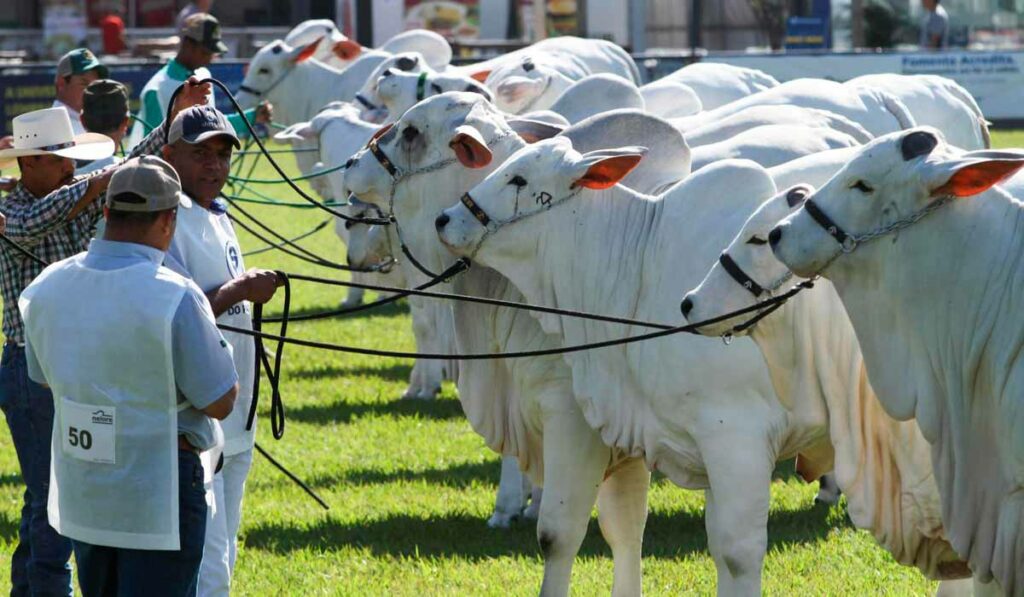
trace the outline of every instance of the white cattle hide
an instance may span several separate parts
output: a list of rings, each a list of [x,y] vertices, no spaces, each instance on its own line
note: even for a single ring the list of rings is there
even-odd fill
[[[489,100],[493,99],[491,92],[482,84],[467,75],[456,72],[424,72],[418,73],[385,70],[377,82],[377,95],[387,111],[389,121],[397,120],[404,112],[423,99],[448,92],[461,91],[478,93]]]
[[[833,282],[860,341],[870,381],[887,412],[900,420],[915,417],[932,450],[932,462],[942,504],[943,522],[950,542],[981,582],[994,578],[1007,596],[1024,594],[1024,386],[1024,327],[1019,316],[1024,304],[1019,282],[1024,276],[1022,237],[1024,210],[1021,201],[999,187],[989,188],[1024,164],[1023,154],[992,151],[965,153],[946,144],[937,130],[925,128],[876,139],[810,198],[841,228],[857,235],[879,230],[896,220],[913,216],[939,197],[955,197],[916,223],[838,256],[838,244],[802,208],[771,231],[771,241],[776,255],[799,276],[821,273]]]
[[[931,126],[941,130],[950,144],[968,150],[984,149],[992,146],[987,122],[975,100],[968,91],[951,79],[935,75],[903,75],[887,73],[861,76],[845,82],[848,86],[880,89],[900,99],[908,108],[918,125]]]
[[[647,474],[641,466],[620,461],[621,456],[609,450],[587,424],[571,393],[571,373],[560,356],[527,359],[461,362],[458,393],[468,418],[490,447],[507,455],[515,455],[532,479],[545,484],[538,531],[546,561],[543,593],[562,594],[568,590],[569,571],[600,484],[599,509],[604,533],[612,546],[616,564],[615,593],[639,591],[639,543],[643,525]],[[443,160],[470,135],[483,141],[472,154],[481,161],[475,169],[457,163],[424,173],[395,188],[395,214],[414,253],[436,269],[455,259],[437,240],[433,220],[442,208],[526,142],[509,131],[509,122],[482,98],[466,93],[452,93],[428,99],[409,110],[390,132],[381,138],[381,146],[403,171],[430,166],[431,160]],[[525,311],[453,302],[456,338],[461,352],[532,350],[557,346]],[[622,111],[592,118],[563,132],[585,146],[598,148],[621,133],[631,139],[664,140],[656,145],[677,162],[689,162],[682,136],[667,123],[636,112]],[[452,282],[458,292],[522,302],[523,297],[504,277],[478,264]],[[361,197],[384,203],[391,181],[375,159],[363,152],[350,169],[350,187]],[[645,190],[667,183],[662,164],[637,175],[632,182]],[[676,181],[687,174],[677,168]]]
[[[874,137],[860,125],[840,115],[823,110],[787,105],[757,105],[718,120],[692,127],[685,118],[672,120],[683,132],[690,147],[697,147],[727,140],[743,132],[760,126],[773,125],[794,125],[817,128],[826,128],[847,134],[861,143],[865,143]]]
[[[670,81],[684,84],[696,93],[704,110],[711,110],[779,85],[778,81],[771,76],[759,70],[711,62],[698,62],[686,66],[664,77],[659,81]]]
[[[306,20],[294,27],[283,40],[290,47],[301,47],[323,38],[313,58],[335,68],[342,69],[350,64],[363,52],[368,50],[339,31],[334,22],[328,19]],[[377,50],[387,54],[396,54],[406,52],[415,52],[424,56],[428,64],[434,69],[443,69],[450,63],[452,52],[445,38],[435,32],[423,29],[416,29],[396,34]]]
[[[908,109],[895,96],[876,89],[850,87],[836,82],[820,79],[796,79],[714,109],[704,111],[691,117],[677,120],[677,124],[685,130],[723,119],[755,106],[768,105],[790,105],[825,110],[845,117],[863,126],[871,135],[876,136],[914,126],[914,120]]]
[[[563,115],[570,123],[578,122],[588,117],[615,109],[635,109],[642,110],[646,107],[644,100],[635,84],[619,76],[602,73],[585,77],[569,86],[555,101],[550,108],[553,112]]]
[[[884,412],[867,379],[859,344],[837,294],[827,281],[819,281],[814,288],[798,295],[750,329],[750,335],[763,353],[779,398],[793,405],[796,393],[807,394],[811,403],[827,408],[830,439],[836,480],[846,498],[851,519],[858,528],[869,530],[880,544],[901,564],[916,566],[930,578],[969,578],[971,572],[944,538],[938,492],[931,468],[930,448],[914,421],[896,422]],[[774,257],[766,240],[777,221],[797,209],[814,187],[803,185],[790,188],[758,207],[725,252],[747,276],[767,288],[785,279],[780,291],[801,280],[789,278],[789,271]],[[716,263],[698,287],[686,295],[684,311],[688,320],[697,322],[750,306],[767,296],[756,297]],[[749,319],[750,315],[703,327],[700,332],[715,338]],[[798,470],[809,477],[832,465],[828,457],[819,462],[798,459]]]
[[[699,113],[703,108],[700,98],[690,86],[678,81],[662,79],[644,85],[639,89],[646,109],[651,114],[664,118],[672,118],[688,116]]]
[[[448,209],[438,221],[439,236],[454,250],[505,274],[532,303],[671,324],[679,321],[678,296],[698,282],[705,269],[756,206],[776,192],[765,170],[750,161],[729,161],[706,167],[658,197],[640,195],[619,185],[610,188],[639,157],[637,147],[578,154],[568,142],[553,138],[518,152],[468,194],[493,222],[486,230],[462,203]],[[767,542],[766,525],[771,474],[776,462],[820,443],[826,434],[824,409],[801,404],[790,410],[776,399],[762,358],[754,345],[740,338],[727,348],[720,341],[681,334],[654,340],[565,355],[572,368],[574,393],[591,425],[600,430],[605,443],[645,459],[650,468],[660,470],[681,487],[706,489],[708,542],[718,569],[720,595],[760,595],[760,573]],[[651,330],[539,313],[542,328],[568,345],[615,339]]]
[[[559,96],[574,82],[593,74],[605,73],[619,76],[636,84],[640,83],[640,75],[631,57],[621,47],[609,41],[566,36],[547,39],[532,45],[502,60],[488,71],[476,70],[480,74],[487,72],[486,85],[494,92],[497,106],[503,111],[515,114],[549,108]]]
[[[692,167],[695,172],[720,160],[740,158],[749,159],[765,167],[775,166],[804,156],[833,149],[861,145],[856,139],[844,133],[827,128],[813,128],[795,125],[766,125],[742,132],[727,140],[694,148]]]

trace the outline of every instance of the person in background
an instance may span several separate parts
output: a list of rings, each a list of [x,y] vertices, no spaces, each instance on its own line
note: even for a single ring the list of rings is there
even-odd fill
[[[180,177],[183,193],[176,232],[168,252],[169,266],[192,279],[206,293],[218,322],[245,329],[252,329],[251,303],[266,303],[276,292],[278,280],[273,271],[253,269],[246,271],[241,249],[227,213],[227,205],[219,196],[229,174],[232,150],[240,145],[227,119],[216,108],[206,105],[183,110],[172,123],[162,155],[175,169]],[[234,412],[223,423],[224,440],[223,467],[210,479],[209,490],[213,504],[207,524],[206,541],[199,581],[199,597],[227,597],[237,553],[237,537],[246,478],[252,463],[255,427],[247,428],[254,379],[255,345],[251,336],[225,331],[224,336],[231,345],[241,388]]]
[[[3,300],[3,334],[6,339],[0,364],[0,409],[5,415],[25,486],[17,543],[10,561],[12,595],[71,595],[70,541],[58,534],[47,521],[47,506],[50,478],[50,439],[54,418],[54,401],[50,390],[33,381],[28,375],[23,321],[18,308],[18,296],[40,274],[44,266],[26,257],[6,243],[0,243],[0,294]],[[101,212],[99,201],[116,166],[75,178],[74,159],[97,160],[113,154],[114,146],[109,138],[93,133],[74,135],[68,112],[57,107],[22,114],[13,119],[14,146],[0,151],[0,168],[17,159],[22,177],[13,191],[4,198],[2,210],[7,219],[6,235],[47,262],[56,262],[86,250]],[[190,80],[176,102],[172,117],[180,110],[206,101],[208,87]],[[165,142],[163,128],[158,128],[139,145],[130,157],[157,152]]]
[[[239,385],[229,349],[216,326],[207,298],[193,282],[161,265],[175,228],[181,186],[173,169],[156,155],[130,159],[111,176],[104,208],[108,226],[103,240],[92,240],[87,251],[47,267],[21,294],[18,305],[25,323],[28,372],[33,382],[53,388],[57,426],[48,443],[53,456],[47,520],[59,534],[72,540],[83,597],[130,595],[181,597],[195,594],[203,547],[207,507],[199,452],[215,445],[214,419],[224,419],[232,410]]]
[[[63,55],[58,62],[55,79],[56,98],[52,106],[66,109],[71,121],[74,134],[79,135],[85,132],[80,117],[84,90],[92,82],[101,78],[107,78],[109,72],[107,67],[102,64],[90,50],[83,48],[78,48]]]
[[[213,0],[192,0],[186,4],[178,14],[175,23],[176,29],[181,30],[184,28],[185,22],[191,16],[198,13],[210,13],[212,8]]]
[[[122,53],[127,49],[127,45],[125,37],[125,26],[120,14],[121,10],[119,6],[111,4],[107,10],[105,15],[100,19],[98,24],[102,34],[103,48],[103,53],[107,55],[116,55]]]
[[[922,0],[922,5],[925,11],[921,24],[919,44],[922,49],[937,50],[948,48],[949,26],[949,18],[947,12],[940,4],[940,0]]]
[[[140,94],[141,104],[138,116],[141,122],[136,122],[132,129],[129,145],[133,145],[150,131],[150,126],[162,121],[171,96],[181,83],[192,75],[201,80],[211,77],[206,67],[213,61],[214,57],[227,51],[221,37],[221,29],[217,20],[209,14],[197,13],[187,18],[180,32],[181,38],[177,55],[148,81]],[[270,122],[272,110],[269,104],[262,105],[245,112],[247,118],[251,121],[266,123]],[[245,135],[248,131],[238,114],[228,118],[237,134],[240,130]],[[211,90],[210,104],[215,105]]]
[[[109,79],[101,79],[91,83],[85,90],[81,118],[84,128],[89,132],[102,134],[112,139],[116,148],[120,147],[123,139],[127,133],[130,120],[127,90],[123,84]],[[79,175],[101,169],[120,162],[122,158],[112,155],[100,160],[96,160],[76,169],[76,174]]]
[[[17,186],[18,180],[17,178],[9,176],[4,176],[0,172],[0,192],[8,192],[12,190]],[[13,147],[14,140],[13,136],[8,136],[0,137],[0,150],[4,150]]]

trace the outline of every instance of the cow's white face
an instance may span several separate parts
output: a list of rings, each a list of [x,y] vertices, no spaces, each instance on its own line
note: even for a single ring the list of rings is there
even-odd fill
[[[355,102],[360,108],[362,118],[370,122],[380,123],[386,121],[390,115],[392,120],[396,119],[400,114],[389,113],[379,94],[378,81],[388,72],[401,72],[417,74],[426,70],[431,70],[422,55],[416,52],[403,52],[389,57],[384,60],[373,70],[360,90],[355,97]]]
[[[377,92],[389,115],[397,120],[410,108],[423,99],[449,92],[460,91],[477,93],[492,101],[492,95],[484,86],[468,76],[457,74],[443,74],[428,72],[413,73],[386,69],[377,82]]]
[[[348,237],[346,241],[347,255],[347,262],[350,266],[361,268],[372,267],[393,261],[392,249],[388,237],[388,230],[383,226],[362,224],[347,221],[343,224],[347,230]],[[355,200],[346,210],[347,214],[359,218],[381,218],[381,212],[374,206]]]
[[[316,19],[304,21],[292,29],[284,39],[285,43],[292,47],[303,47],[323,37],[323,41],[318,46],[313,58],[320,61],[342,69],[360,54],[362,47],[350,40],[338,30],[334,22],[328,19]]]
[[[550,67],[536,63],[530,57],[519,62],[497,66],[487,77],[485,85],[495,93],[495,103],[500,110],[513,114],[520,114],[530,110],[546,109],[564,91],[572,85],[574,81]],[[550,101],[540,102],[542,97]]]
[[[798,185],[780,193],[764,203],[753,213],[723,254],[729,258],[743,275],[734,277],[719,261],[715,263],[699,286],[685,296],[682,305],[683,314],[690,322],[698,322],[747,307],[769,298],[771,292],[786,287],[791,274],[772,252],[767,239],[770,232],[778,222],[801,207],[805,199],[815,191],[808,185]],[[750,313],[740,317],[701,327],[698,331],[703,335],[716,336],[724,334],[753,317],[756,313]],[[753,286],[745,287],[743,274],[764,290],[759,296],[755,295],[757,288]]]
[[[487,100],[480,95],[465,93],[447,93],[421,102],[406,112],[400,120],[384,130],[377,139],[379,151],[393,164],[400,176],[447,162],[459,167],[458,161],[465,167],[482,168],[490,163],[491,155],[486,140],[504,127],[503,118]],[[362,200],[388,210],[393,177],[368,149],[363,149],[352,158],[346,171],[345,182],[346,190]],[[458,186],[458,176],[442,177],[432,176],[430,192],[444,194],[447,187]],[[415,185],[423,180],[414,175],[398,184]],[[408,209],[416,209],[417,205],[408,205]]]
[[[526,221],[532,217],[543,218],[545,212],[566,201],[571,201],[585,188],[602,189],[614,186],[637,164],[646,150],[634,147],[596,151],[580,154],[567,138],[559,137],[539,142],[521,149],[468,193],[470,201],[462,200],[445,210],[435,223],[441,240],[457,254],[471,256],[493,267],[497,258],[528,259],[538,247],[533,231],[538,221]]]
[[[876,232],[914,216],[938,198],[946,196],[967,197],[979,194],[1010,175],[1024,164],[1022,154],[996,151],[963,152],[948,145],[937,130],[925,126],[883,136],[866,145],[860,153],[810,198],[803,208],[782,221],[769,235],[769,240],[777,256],[798,275],[809,277],[819,272],[827,275],[833,264],[840,268],[856,262],[859,257],[880,247],[891,246],[893,241],[871,243],[873,249],[861,248],[847,255],[837,257],[841,249],[839,242],[807,212],[811,201],[836,226],[849,235],[857,237]]]
[[[258,51],[249,64],[241,87],[236,96],[239,103],[245,110],[253,107],[262,100],[278,103],[287,84],[283,84],[283,78],[298,64],[309,59],[314,55],[322,39],[318,39],[310,44],[294,48],[279,40],[273,42]],[[254,90],[256,94],[245,90]]]

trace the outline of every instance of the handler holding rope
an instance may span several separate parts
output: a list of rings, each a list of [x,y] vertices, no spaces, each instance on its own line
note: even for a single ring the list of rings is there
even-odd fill
[[[197,106],[181,112],[172,122],[162,156],[177,170],[184,191],[178,218],[178,226],[168,253],[168,265],[189,277],[206,293],[218,322],[252,330],[250,302],[265,303],[274,296],[278,282],[276,273],[266,270],[245,270],[242,252],[227,213],[227,204],[218,197],[229,173],[232,149],[240,146],[234,130],[223,114],[212,106]],[[227,331],[224,336],[232,346],[241,386],[236,410],[223,424],[225,441],[222,468],[207,483],[214,501],[209,513],[203,562],[199,582],[199,596],[227,595],[237,552],[236,538],[239,527],[245,481],[252,462],[256,426],[247,429],[247,418],[251,403],[255,370],[255,346],[253,338]]]
[[[5,243],[0,246],[0,290],[4,301],[3,330],[6,341],[0,366],[0,407],[4,411],[26,487],[19,530],[19,541],[11,561],[12,593],[71,594],[70,542],[56,533],[47,522],[46,511],[50,464],[50,438],[55,407],[49,390],[30,380],[26,369],[24,326],[16,303],[22,291],[45,267]],[[74,178],[74,159],[101,159],[114,153],[113,142],[106,136],[91,133],[75,136],[68,114],[63,108],[53,108],[22,114],[13,120],[14,140],[12,148],[0,150],[0,167],[17,158],[22,179],[4,201],[3,210],[7,218],[7,235],[48,263],[61,260],[85,250],[101,212],[99,200],[106,188],[113,169],[107,168],[84,177]],[[208,87],[192,80],[176,100],[172,115],[181,109],[205,101]],[[154,131],[132,152],[132,157],[158,151],[164,141],[162,128]],[[83,317],[88,313],[76,308]]]
[[[80,587],[85,597],[134,594],[178,596],[195,594],[204,541],[207,508],[199,452],[215,446],[219,429],[208,417],[223,419],[231,412],[239,389],[230,351],[216,327],[209,304],[196,284],[160,265],[174,233],[181,187],[172,168],[158,157],[146,156],[130,160],[111,177],[105,208],[107,227],[103,240],[93,240],[87,252],[48,266],[22,294],[18,305],[25,322],[28,371],[33,381],[53,387],[56,426],[49,444],[53,459],[48,511],[51,526],[74,543]]]

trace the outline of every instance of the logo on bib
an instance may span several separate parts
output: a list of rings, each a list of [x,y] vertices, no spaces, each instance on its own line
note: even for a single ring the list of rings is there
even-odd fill
[[[113,425],[113,415],[107,413],[102,410],[97,410],[92,413],[91,418],[92,423],[96,424]]]
[[[228,241],[225,246],[226,262],[229,272],[233,278],[241,274],[241,264],[242,262],[240,252],[238,246],[232,241]]]

